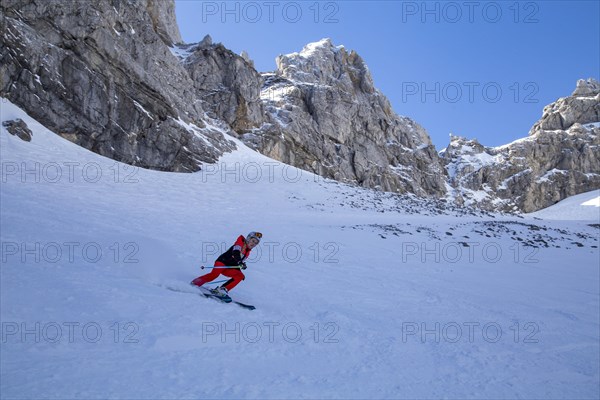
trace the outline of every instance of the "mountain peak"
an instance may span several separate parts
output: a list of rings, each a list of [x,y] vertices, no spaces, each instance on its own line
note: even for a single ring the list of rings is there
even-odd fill
[[[367,66],[359,55],[353,51],[348,52],[343,45],[335,46],[329,38],[325,38],[305,45],[301,51],[278,56],[276,60],[278,74],[294,81],[312,84],[334,85],[347,74],[358,75],[365,78],[369,83],[367,86],[372,87],[371,78]]]
[[[582,79],[578,80],[576,89],[572,94],[572,96],[592,96],[600,93],[600,82],[599,82],[593,78],[589,78],[586,80]]]
[[[343,44],[339,46],[334,46],[330,38],[324,38],[318,41],[310,43],[304,46],[304,48],[298,53],[292,53],[287,56],[291,56],[289,57],[298,56],[305,58],[312,57],[320,53],[325,52],[331,52],[335,53],[344,48]]]
[[[576,90],[568,97],[560,98],[554,102],[544,107],[543,114],[540,120],[534,124],[530,131],[530,136],[542,131],[567,130],[575,123],[586,124],[600,122],[600,106],[599,108],[600,83],[592,78],[586,80],[582,79],[578,80]]]

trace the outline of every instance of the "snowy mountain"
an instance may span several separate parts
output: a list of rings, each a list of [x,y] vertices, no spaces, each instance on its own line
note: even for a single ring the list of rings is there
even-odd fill
[[[266,155],[328,178],[392,192],[413,193],[423,197],[442,197],[446,192],[444,168],[425,129],[409,118],[398,116],[393,110],[388,100],[375,86],[367,65],[357,53],[333,44],[329,38],[305,46],[301,52],[278,56],[276,72],[263,74],[265,82],[260,93],[270,119],[265,126],[244,136],[243,140]]]
[[[310,43],[298,52],[277,57],[277,70],[260,74],[247,54],[237,55],[207,35],[200,43],[183,44],[176,21],[173,0],[40,2],[32,0],[5,0],[0,5],[4,28],[0,33],[0,95],[10,100],[57,134],[93,152],[130,165],[160,171],[193,172],[212,167],[219,158],[238,147],[236,139],[267,156],[326,178],[365,187],[450,201],[495,211],[530,212],[546,207],[570,196],[600,188],[597,126],[600,121],[600,84],[593,79],[579,82],[575,93],[548,106],[527,139],[476,154],[459,142],[451,142],[443,155],[438,155],[425,129],[408,117],[396,114],[384,94],[377,89],[365,61],[355,52],[326,39]]]
[[[600,155],[600,84],[591,78],[587,81],[580,80],[573,94],[545,107],[543,116],[534,126],[527,137],[502,146],[492,148],[483,146],[476,140],[452,135],[450,145],[440,153],[445,162],[452,194],[459,203],[486,209],[509,211],[532,212],[552,205],[570,196],[600,188]]]
[[[12,134],[3,125],[0,131],[1,173],[0,209],[2,254],[0,288],[2,332],[0,366],[2,398],[587,398],[599,398],[599,219],[545,220],[542,215],[517,217],[484,212],[409,195],[397,195],[341,184],[269,159],[236,142],[237,150],[222,156],[216,165],[193,174],[176,174],[136,168],[92,153],[54,134],[6,99],[1,99],[1,121],[22,120],[30,129],[30,143]],[[189,283],[238,237],[252,230],[261,230],[265,237],[248,262],[245,280],[230,293],[235,299],[256,305],[254,312],[201,297]],[[586,200],[572,199],[573,210]]]

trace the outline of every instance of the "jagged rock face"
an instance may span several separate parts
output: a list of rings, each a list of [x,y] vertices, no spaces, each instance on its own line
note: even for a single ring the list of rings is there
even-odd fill
[[[154,30],[167,45],[171,46],[175,44],[183,43],[176,20],[175,11],[175,4],[173,1],[155,0],[147,0],[146,10],[147,10],[151,18]]]
[[[366,65],[356,53],[336,48],[328,41],[310,45],[304,53],[279,57],[277,76],[295,91],[278,103],[264,99],[264,77],[255,70],[247,55],[239,56],[207,38],[199,44],[183,46],[175,21],[173,1],[151,0],[128,1],[119,0],[51,2],[39,0],[8,0],[1,3],[5,24],[0,52],[2,66],[0,93],[61,136],[105,156],[134,165],[169,171],[196,171],[202,162],[214,162],[222,153],[233,149],[235,145],[223,136],[223,132],[242,134],[246,141],[267,155],[325,176],[391,191],[409,192],[421,195],[438,195],[444,192],[443,169],[426,132],[412,120],[394,115],[388,100],[375,89]],[[277,82],[265,75],[270,83]],[[286,118],[290,123],[280,124]]]
[[[211,117],[223,119],[237,133],[247,131],[262,125],[265,115],[260,95],[260,90],[263,84],[263,78],[254,68],[247,55],[243,56],[237,55],[226,48],[221,44],[213,44],[211,39],[208,35],[202,42],[196,45],[180,46],[186,52],[181,58],[183,65],[193,81],[197,96]]]
[[[571,97],[563,98],[545,108],[543,117],[534,127],[530,136],[506,145],[493,148],[484,147],[476,141],[453,136],[450,144],[442,153],[449,175],[449,182],[454,190],[453,194],[459,202],[493,210],[532,212],[549,206],[567,197],[600,188],[600,119],[596,113],[600,104],[600,88],[596,81],[590,80],[586,88],[596,88],[585,92],[580,91],[581,83]],[[556,128],[555,123],[569,128],[563,129],[542,129],[548,127]],[[580,120],[572,123],[574,116]]]
[[[170,171],[197,171],[202,162],[214,162],[223,152],[234,149],[235,145],[224,138],[221,130],[214,127],[195,98],[193,84],[186,71],[167,46],[181,40],[178,29],[174,24],[173,3],[156,0],[142,0],[134,2],[119,0],[87,1],[2,0],[1,10],[4,26],[0,51],[0,95],[12,101],[46,126],[69,140],[107,157],[142,167]]]
[[[544,208],[568,196],[599,188],[600,83],[592,79],[579,81],[573,94],[546,107],[541,120],[532,127],[529,137],[496,148],[487,148],[475,141],[455,137],[439,158],[425,130],[411,119],[395,115],[388,100],[374,86],[371,76],[361,57],[326,39],[306,46],[300,53],[277,57],[277,71],[259,75],[247,54],[237,55],[207,37],[199,44],[183,45],[175,20],[173,0],[80,0],[58,1],[34,0],[3,0],[0,6],[3,28],[0,38],[0,94],[25,110],[28,114],[62,136],[99,154],[134,165],[168,171],[197,171],[203,162],[215,162],[220,155],[236,147],[224,134],[239,135],[247,143],[268,156],[326,177],[392,192],[407,192],[423,196],[444,197],[448,186],[456,201],[494,210],[532,211]],[[11,129],[25,140],[32,138],[16,122]]]
[[[375,88],[367,66],[355,52],[348,52],[342,47],[334,47],[329,38],[318,42],[307,45],[302,52],[278,57],[276,72],[264,74],[265,80],[261,95],[267,111],[267,119],[261,127],[245,134],[243,140],[268,156],[332,179],[357,183],[363,186],[396,192],[408,192],[423,196],[440,196],[445,193],[444,170],[429,137],[424,129],[408,118],[396,116],[388,100]]]
[[[593,79],[579,80],[576,89],[570,97],[562,98],[544,108],[543,115],[541,119],[534,125],[530,132],[530,136],[541,130],[565,130],[571,127],[575,123],[585,124],[600,121],[600,84]]]

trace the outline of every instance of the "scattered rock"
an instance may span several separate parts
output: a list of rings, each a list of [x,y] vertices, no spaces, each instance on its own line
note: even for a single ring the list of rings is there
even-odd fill
[[[25,122],[20,119],[4,121],[3,120],[2,124],[7,130],[11,134],[18,137],[22,140],[28,142],[32,141],[32,133]]]

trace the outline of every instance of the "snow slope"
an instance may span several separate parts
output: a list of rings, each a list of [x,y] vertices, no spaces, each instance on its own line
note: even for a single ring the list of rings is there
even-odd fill
[[[548,208],[529,214],[531,216],[551,220],[583,220],[594,221],[600,224],[600,190],[596,190],[589,192],[580,194],[566,199]]]
[[[1,100],[2,121],[20,116],[34,132],[29,144],[0,129],[2,167],[0,205],[2,256],[0,289],[2,332],[0,368],[2,398],[104,399],[197,398],[599,398],[599,276],[598,229],[588,221],[550,221],[477,213],[466,210],[436,212],[428,203],[341,185],[271,160],[243,147],[193,175],[140,170],[93,154],[49,132],[9,102]],[[265,235],[249,262],[246,278],[231,294],[235,299],[256,305],[253,312],[198,296],[187,282],[201,274],[200,265],[208,265],[238,237],[256,229]]]

